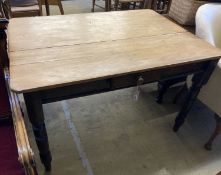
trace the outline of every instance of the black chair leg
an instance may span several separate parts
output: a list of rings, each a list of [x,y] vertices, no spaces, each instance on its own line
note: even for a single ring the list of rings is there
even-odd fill
[[[187,88],[187,84],[186,83],[182,86],[181,86],[179,90],[175,96],[173,100],[173,104],[176,104],[180,97]]]
[[[92,7],[91,12],[94,12],[95,4],[95,0],[92,0]]]
[[[158,96],[156,98],[156,102],[160,104],[162,103],[163,99],[163,98],[169,87],[167,83],[168,82],[158,82]]]
[[[181,82],[185,82],[187,78],[187,76],[185,76],[183,77],[174,78],[170,79],[161,81],[158,82],[158,96],[156,98],[156,102],[160,104],[161,102],[162,104],[163,98],[168,89],[169,88],[173,85],[174,85]]]
[[[133,5],[133,9],[137,8],[136,7],[136,2],[134,2]]]

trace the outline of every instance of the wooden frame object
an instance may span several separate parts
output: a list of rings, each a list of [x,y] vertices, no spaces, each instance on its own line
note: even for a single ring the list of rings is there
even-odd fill
[[[133,9],[135,9],[137,6],[137,2],[139,5],[138,7],[142,9],[144,4],[145,0],[115,0],[114,6],[115,10],[118,10],[120,4],[121,6],[121,8],[119,9],[126,10],[130,9],[130,5],[133,5]]]
[[[169,11],[171,4],[172,0],[146,0],[144,4],[144,8],[151,9],[152,9],[158,12],[159,13],[167,14]]]
[[[111,11],[111,3],[112,5],[111,1],[113,0],[101,0],[99,1],[104,1],[105,5],[103,8],[101,5],[100,5],[96,3],[96,0],[92,0],[92,7],[91,11],[94,12],[95,5],[96,6],[100,8],[105,10],[106,11]]]
[[[37,175],[37,173],[34,158],[34,154],[30,146],[27,134],[25,125],[22,111],[20,106],[19,101],[17,94],[11,91],[9,87],[9,79],[10,77],[8,68],[9,64],[9,62],[7,54],[7,47],[6,43],[7,37],[5,30],[7,29],[8,20],[4,19],[0,19],[1,23],[0,24],[0,43],[1,45],[0,50],[1,54],[0,61],[1,65],[4,69],[5,80],[9,98],[13,121],[17,146],[18,152],[18,159],[24,168],[25,172],[29,175]]]
[[[23,113],[20,105],[18,95],[10,90],[9,85],[9,70],[6,68],[4,71],[6,83],[8,91],[11,108],[13,120],[14,127],[16,140],[18,152],[18,159],[24,168],[25,172],[29,175],[37,175],[37,171],[35,162],[34,158],[34,154],[30,146],[25,124],[24,119]]]
[[[45,5],[46,11],[47,16],[50,16],[50,7],[48,6],[53,5],[58,5],[61,15],[64,15],[64,11],[63,6],[61,0],[41,0],[42,5]]]
[[[37,0],[38,2],[38,4],[29,6],[19,7],[15,7],[11,6],[10,9],[11,18],[24,17],[40,16],[42,16],[42,7],[41,0]]]
[[[16,93],[23,93],[30,121],[33,127],[37,145],[39,150],[41,160],[47,171],[51,171],[51,160],[52,160],[44,119],[42,104],[77,97],[106,92],[129,87],[136,86],[142,76],[143,83],[147,83],[194,74],[192,87],[187,96],[186,100],[177,117],[173,129],[174,131],[178,131],[186,119],[187,115],[201,88],[208,80],[215,66],[221,55],[220,50],[199,39],[171,21],[151,10],[134,10],[118,12],[81,14],[74,15],[46,17],[31,19],[14,19],[10,21],[9,32],[10,82],[11,89]],[[32,29],[41,28],[36,35],[32,35]],[[53,34],[49,35],[47,34],[53,30]],[[24,32],[26,35],[19,39]],[[22,27],[17,29],[17,24]],[[37,35],[38,40],[34,39]],[[28,27],[31,23],[32,27]],[[65,23],[65,28],[62,24]]]

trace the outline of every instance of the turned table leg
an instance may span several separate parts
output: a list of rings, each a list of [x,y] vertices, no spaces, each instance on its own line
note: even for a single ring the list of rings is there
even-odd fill
[[[175,131],[176,133],[183,124],[187,116],[187,115],[196,99],[198,94],[199,94],[201,87],[205,84],[206,84],[209,79],[209,78],[213,71],[216,66],[217,62],[215,59],[214,61],[210,61],[203,72],[195,74],[192,79],[192,85],[187,95],[183,105],[175,120],[175,123],[173,129],[174,133]]]
[[[41,100],[37,94],[24,94],[24,97],[28,114],[30,122],[31,122],[35,138],[36,142],[38,148],[41,161],[45,167],[46,172],[51,170],[51,163],[52,159],[49,147],[48,138],[45,125],[44,118],[43,109]]]

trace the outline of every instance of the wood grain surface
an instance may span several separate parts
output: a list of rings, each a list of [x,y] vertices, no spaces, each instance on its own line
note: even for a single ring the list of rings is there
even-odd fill
[[[10,83],[12,90],[19,93],[36,91],[44,89],[48,89],[86,82],[114,77],[134,72],[140,72],[172,66],[201,61],[208,59],[216,59],[221,56],[221,51],[211,46],[207,43],[196,37],[172,22],[156,13],[150,10],[137,10],[133,11],[99,13],[59,16],[30,18],[16,19],[11,19],[9,27],[9,43],[10,65],[10,74],[11,78]]]
[[[115,40],[132,38],[172,33],[184,32],[187,31],[170,21],[164,19],[166,18],[150,10],[137,10],[135,11],[123,11],[97,13],[79,14],[59,16],[39,17],[21,18],[11,19],[8,30],[9,36],[9,47],[10,51],[24,50],[49,47],[69,45],[86,43],[90,43]]]

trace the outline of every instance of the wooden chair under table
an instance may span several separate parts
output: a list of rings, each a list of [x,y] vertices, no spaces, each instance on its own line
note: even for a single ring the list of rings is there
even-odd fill
[[[144,8],[151,9],[152,9],[158,12],[159,13],[167,14],[169,11],[172,0],[145,0],[144,4]]]
[[[38,16],[42,16],[42,10],[41,1],[39,0],[10,0],[9,3],[9,9],[10,17],[12,18],[21,17]]]
[[[64,15],[64,12],[63,7],[61,1],[62,0],[41,0],[41,4],[44,5],[45,5],[47,17],[48,16],[50,15],[50,10],[49,6],[52,5],[57,5],[59,8],[61,14]]]
[[[92,9],[91,10],[93,13],[96,5],[98,7],[105,10],[106,11],[110,11],[111,9],[111,0],[101,0],[99,1],[104,1],[104,7],[99,4],[96,3],[97,0],[92,0]]]
[[[135,9],[137,5],[138,2],[139,5],[138,6],[139,8],[143,8],[144,2],[144,0],[115,0],[115,2],[114,6],[115,10],[118,10],[120,7],[120,9],[125,10],[130,9],[131,4],[134,10]]]

